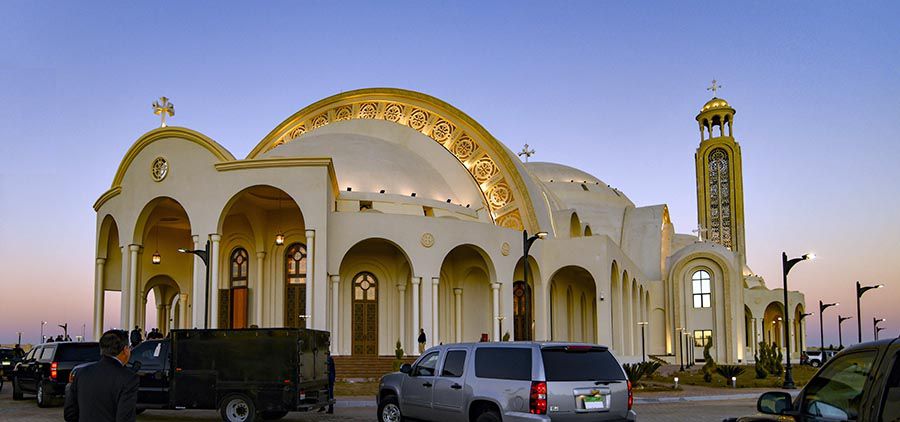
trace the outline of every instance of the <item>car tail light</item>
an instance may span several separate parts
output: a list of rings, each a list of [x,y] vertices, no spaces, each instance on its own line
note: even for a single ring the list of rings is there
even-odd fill
[[[301,400],[305,400],[306,398],[305,390],[301,389],[300,389],[298,393],[300,401]]]
[[[628,401],[628,410],[631,410],[633,406],[633,390],[631,381],[627,381]]]
[[[547,413],[547,386],[546,382],[540,381],[533,381],[531,387],[530,393],[529,410],[531,414],[543,415]]]
[[[50,371],[50,375],[51,379],[55,381],[57,380],[58,372],[58,362],[52,362],[51,364]]]

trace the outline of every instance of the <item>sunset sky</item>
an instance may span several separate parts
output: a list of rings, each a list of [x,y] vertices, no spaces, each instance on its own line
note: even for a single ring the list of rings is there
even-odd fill
[[[466,112],[514,150],[527,143],[538,151],[532,161],[553,161],[583,169],[624,192],[638,206],[666,203],[679,232],[690,233],[697,225],[693,154],[700,139],[694,116],[712,95],[705,89],[715,77],[723,87],[719,93],[737,110],[734,133],[742,148],[749,266],[773,288],[781,285],[781,251],[796,256],[814,250],[821,259],[794,267],[790,288],[805,291],[807,309],[818,313],[808,319],[807,344],[819,344],[818,300],[842,302],[826,312],[826,344],[837,343],[837,314],[856,316],[853,282],[887,285],[863,297],[863,339],[872,339],[872,316],[888,318],[882,336],[896,336],[900,330],[900,218],[900,49],[899,2],[746,4],[694,2],[645,3],[632,8],[610,2],[177,2],[61,2],[7,1],[0,16],[0,143],[4,160],[0,178],[0,343],[12,343],[20,330],[26,343],[38,340],[41,319],[49,322],[46,333],[59,334],[56,324],[68,321],[73,336],[91,328],[95,229],[94,201],[107,189],[125,152],[137,138],[160,123],[150,104],[164,94],[177,106],[171,124],[200,130],[242,158],[278,123],[304,106],[338,92],[367,87],[398,87],[431,94]],[[856,341],[856,320],[844,324],[844,343]],[[108,308],[114,322],[119,311]]]

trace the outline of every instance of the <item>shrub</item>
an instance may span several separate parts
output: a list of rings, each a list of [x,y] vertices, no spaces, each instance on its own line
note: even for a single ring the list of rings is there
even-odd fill
[[[397,360],[401,360],[404,356],[404,351],[401,344],[400,340],[398,339],[395,346],[395,357]]]
[[[759,351],[754,355],[755,361],[755,367],[754,367],[757,379],[763,379],[767,378],[768,374],[765,368],[765,365],[761,361],[759,355]]]
[[[783,355],[780,348],[775,348],[777,349],[777,353],[773,362],[772,363],[772,369],[773,369],[772,373],[777,376],[781,376],[784,370],[783,365]]]
[[[637,383],[643,376],[643,372],[644,368],[638,363],[634,364],[628,363],[624,363],[623,367],[628,379],[633,385]]]
[[[661,367],[661,363],[653,361],[649,361],[641,363],[642,369],[642,376],[648,378],[653,376],[657,370]]]
[[[508,331],[504,333],[501,339],[501,341],[506,342],[510,341],[510,334]]]
[[[721,365],[716,367],[716,372],[720,375],[726,379],[726,383],[732,379],[732,377],[737,377],[741,375],[745,372],[745,368],[741,366],[735,365]]]
[[[716,364],[710,353],[710,349],[712,345],[712,337],[710,337],[706,345],[703,350],[703,354],[705,362],[702,368],[703,376],[704,381],[708,383],[712,382],[712,376],[716,369]]]

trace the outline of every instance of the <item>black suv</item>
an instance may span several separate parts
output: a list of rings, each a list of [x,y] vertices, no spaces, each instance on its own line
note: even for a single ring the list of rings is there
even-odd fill
[[[11,375],[13,387],[13,400],[22,400],[26,393],[36,395],[38,407],[48,407],[64,396],[69,373],[74,366],[87,362],[93,362],[100,359],[100,350],[98,342],[59,342],[42,344],[34,347],[14,368]]]
[[[21,360],[21,356],[16,356],[15,349],[7,348],[0,348],[0,373],[5,379],[10,379],[12,371],[16,363]]]

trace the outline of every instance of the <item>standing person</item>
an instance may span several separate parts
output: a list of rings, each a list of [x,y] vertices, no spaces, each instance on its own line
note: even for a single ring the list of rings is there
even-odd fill
[[[328,391],[330,404],[329,405],[327,411],[328,414],[333,414],[334,405],[333,402],[335,400],[334,391],[334,386],[336,381],[336,377],[335,366],[333,358],[331,355],[330,351],[326,351],[326,362],[329,380],[328,387]],[[320,412],[326,411],[324,408],[320,408],[319,411]]]
[[[420,328],[420,330],[418,338],[419,352],[420,354],[424,352],[425,348],[425,344],[427,340],[426,335],[423,328]]]
[[[140,327],[136,325],[130,334],[130,340],[132,348],[137,347],[143,340],[143,336]]]
[[[68,422],[95,422],[133,422],[136,418],[136,409],[139,378],[136,373],[125,367],[131,355],[128,334],[123,330],[111,330],[104,333],[100,340],[101,359],[94,363],[80,368],[69,385],[66,392],[64,412],[64,420]]]
[[[16,344],[13,350],[13,355],[15,359],[20,359],[24,357],[26,353],[20,344]]]

